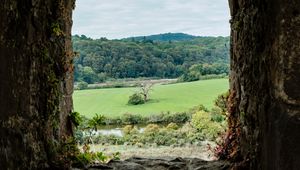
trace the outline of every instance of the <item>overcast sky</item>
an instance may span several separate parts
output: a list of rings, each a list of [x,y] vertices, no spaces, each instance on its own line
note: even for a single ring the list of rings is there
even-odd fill
[[[89,37],[95,38],[106,37],[110,39],[130,37],[133,36],[150,35],[155,34],[172,32],[173,33],[181,32],[193,35],[208,36],[228,36],[230,32],[229,29],[229,21],[230,17],[229,13],[228,0],[76,0],[76,7],[73,16],[73,30],[72,34],[84,34]]]

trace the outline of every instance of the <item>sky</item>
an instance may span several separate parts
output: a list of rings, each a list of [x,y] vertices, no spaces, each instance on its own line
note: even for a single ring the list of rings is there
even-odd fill
[[[137,36],[149,35],[172,32],[173,33],[185,33],[200,36],[228,36],[230,33],[230,27],[229,22],[230,16],[228,4],[228,0],[76,0],[76,7],[73,16],[73,27],[72,34],[85,35],[95,39],[103,37],[110,39],[116,39]]]

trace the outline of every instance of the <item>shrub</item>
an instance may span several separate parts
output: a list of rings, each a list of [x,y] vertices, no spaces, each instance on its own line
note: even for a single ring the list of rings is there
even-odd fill
[[[220,124],[213,121],[212,120],[210,113],[202,111],[198,111],[200,112],[195,113],[192,118],[192,125],[196,128],[198,132],[203,134],[207,139],[212,140],[216,139],[218,136],[223,130],[223,129]]]
[[[130,133],[133,128],[133,126],[131,125],[127,125],[123,127],[122,131],[124,135],[126,135],[130,134]]]
[[[184,123],[190,120],[191,118],[191,114],[186,112],[177,112],[179,113],[172,114],[170,115],[168,123],[169,122],[180,123]]]
[[[122,121],[123,120],[119,117],[115,118],[111,118],[107,117],[105,120],[105,125],[118,125],[123,124]]]
[[[215,106],[220,108],[223,114],[226,114],[228,105],[227,102],[227,101],[229,97],[229,91],[227,92],[222,94],[218,96],[216,100],[215,101]]]
[[[176,130],[180,127],[175,123],[169,123],[166,128],[172,130]]]
[[[121,119],[124,125],[125,124],[138,124],[143,122],[144,121],[142,116],[141,115],[135,114],[125,113],[121,118]]]
[[[153,114],[148,117],[148,123],[162,123],[166,120],[164,120],[165,117],[165,113],[161,113],[159,114]]]
[[[211,111],[211,120],[217,122],[221,123],[221,122],[225,120],[225,118],[223,114],[224,113],[221,108],[217,107],[214,107]]]
[[[142,95],[138,93],[135,93],[129,97],[128,104],[135,105],[144,104],[145,102]]]
[[[88,121],[88,127],[91,128],[95,128],[93,129],[97,130],[97,127],[106,123],[105,122],[106,117],[103,115],[94,114],[96,115],[91,119]]]
[[[75,127],[78,127],[81,123],[83,121],[82,118],[78,112],[71,112],[69,116],[70,119],[72,123]]]
[[[93,159],[92,154],[88,153],[79,153],[73,161],[72,164],[72,166],[77,167],[84,167],[90,163],[91,163]]]
[[[82,81],[77,84],[77,89],[82,90],[89,88],[88,87],[88,83],[86,82]]]
[[[89,164],[97,162],[106,163],[110,161],[111,160],[119,160],[120,158],[120,154],[121,153],[117,152],[110,156],[107,155],[102,152],[90,152],[89,148],[91,148],[87,145],[85,145],[83,149],[85,151],[82,153],[78,153],[72,157],[72,166],[78,168],[84,168]]]
[[[209,111],[204,105],[200,104],[194,107],[189,110],[190,113],[195,113],[199,111],[203,111],[208,112]]]
[[[147,133],[155,133],[159,132],[160,128],[157,124],[149,124],[145,127],[144,132]]]
[[[77,143],[78,142],[79,144],[83,144],[84,142],[84,136],[83,131],[79,130],[76,130],[74,134],[74,137]]]
[[[185,112],[180,112],[172,114],[169,112],[165,113],[155,114],[148,117],[148,123],[180,123],[184,123],[191,120],[191,113]]]
[[[123,127],[122,131],[124,135],[128,135],[137,134],[139,133],[139,131],[136,126],[128,125],[127,125]]]
[[[124,144],[124,138],[119,136],[113,135],[98,135],[94,137],[93,138],[94,143],[99,144],[107,144],[116,145],[120,145]]]

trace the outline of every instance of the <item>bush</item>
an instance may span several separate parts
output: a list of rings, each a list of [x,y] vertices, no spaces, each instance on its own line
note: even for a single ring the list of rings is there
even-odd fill
[[[187,122],[191,120],[191,113],[185,112],[180,112],[172,114],[170,112],[164,113],[163,112],[159,114],[150,115],[148,118],[148,123],[183,123]]]
[[[145,127],[144,132],[147,133],[155,133],[159,132],[160,128],[157,124],[149,124]]]
[[[144,122],[143,117],[137,114],[135,114],[125,113],[121,118],[121,119],[123,123],[124,124],[128,124],[126,125],[131,124],[131,125],[134,124],[138,124]]]
[[[196,128],[198,132],[203,134],[207,139],[211,140],[215,140],[223,130],[221,124],[213,121],[212,120],[210,113],[202,111],[198,111],[200,112],[195,113],[192,118],[192,125]]]
[[[222,112],[222,114],[226,115],[228,105],[227,101],[229,97],[229,91],[227,92],[222,94],[218,96],[216,100],[215,101],[215,106],[220,108]]]
[[[107,118],[103,115],[94,114],[96,115],[91,119],[89,119],[88,123],[88,127],[90,128],[94,128],[92,129],[97,130],[98,126],[104,125],[105,123],[105,119]]]
[[[191,114],[184,112],[178,112],[180,113],[171,114],[169,118],[169,121],[168,122],[180,123],[184,123],[190,120],[191,118]]]
[[[175,130],[179,129],[179,126],[175,123],[169,123],[166,128],[171,130]]]
[[[200,104],[196,106],[195,106],[188,111],[191,113],[195,113],[199,111],[203,111],[208,112],[209,111],[204,105]]]
[[[139,133],[139,131],[136,126],[131,125],[127,125],[123,127],[122,131],[124,135],[128,135],[137,134]]]
[[[98,135],[94,137],[93,138],[94,143],[99,144],[103,144],[101,145],[105,144],[116,145],[120,145],[124,144],[124,138],[119,136],[113,135]]]
[[[221,108],[217,107],[213,107],[215,108],[212,108],[211,113],[211,117],[212,121],[218,122],[220,123],[224,121],[225,119],[224,113]]]
[[[87,83],[83,81],[79,82],[77,85],[77,89],[82,90],[89,88],[88,87],[88,83]]]
[[[135,93],[129,97],[128,104],[135,105],[144,104],[145,102],[142,95],[138,93]]]

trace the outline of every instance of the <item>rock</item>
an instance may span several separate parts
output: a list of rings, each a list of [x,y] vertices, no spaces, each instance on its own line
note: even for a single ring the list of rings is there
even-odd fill
[[[159,170],[225,170],[229,169],[229,163],[222,161],[205,161],[200,159],[192,158],[165,158],[161,159],[155,158],[144,158],[135,157],[122,161],[111,161],[107,164],[98,164],[92,165],[87,168],[90,170],[99,170],[97,169],[106,170]]]

